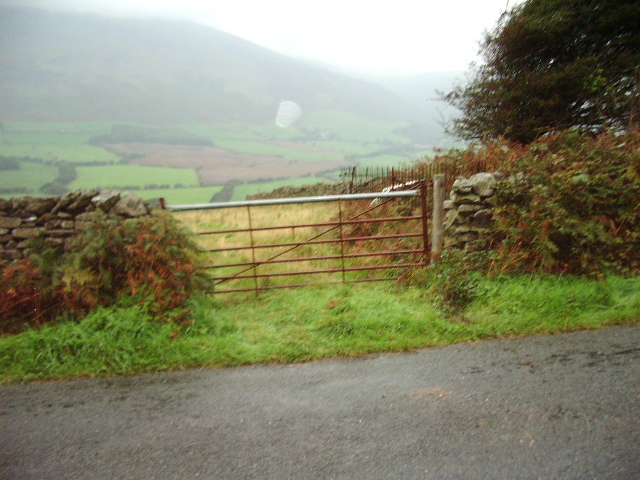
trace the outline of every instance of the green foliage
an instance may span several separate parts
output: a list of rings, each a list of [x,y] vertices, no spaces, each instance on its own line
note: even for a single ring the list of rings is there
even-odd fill
[[[146,304],[119,303],[93,311],[80,322],[66,321],[11,336],[0,337],[0,383],[38,379],[117,375],[191,367],[211,366],[215,367],[268,362],[293,362],[337,356],[354,356],[387,351],[399,351],[504,336],[556,333],[578,329],[637,323],[640,316],[640,278],[609,277],[602,281],[580,277],[526,276],[475,277],[476,299],[456,312],[443,311],[434,306],[435,297],[430,289],[384,285],[346,286],[273,291],[259,297],[248,295],[219,297],[214,301],[204,295],[193,297],[188,303],[192,318],[179,324],[153,321],[153,314]]]
[[[73,240],[70,245],[72,253],[61,278],[65,295],[82,306],[85,294],[89,296],[86,307],[93,307],[94,299],[101,304],[108,303],[124,295],[151,299],[151,310],[154,315],[159,316],[182,305],[194,291],[199,291],[206,286],[206,277],[197,268],[197,249],[187,231],[177,226],[176,222],[167,214],[158,214],[153,217],[120,221],[103,218],[92,222],[82,235]]]
[[[197,249],[188,232],[180,227],[170,216],[162,214],[150,217],[122,221],[110,219],[98,213],[81,235],[71,240],[66,253],[59,255],[43,246],[33,246],[34,255],[4,270],[0,279],[0,312],[1,332],[14,334],[26,325],[35,326],[55,320],[61,315],[83,316],[101,306],[112,305],[129,297],[131,304],[145,304],[154,318],[177,322],[189,316],[187,304],[191,296],[208,288],[207,276],[198,269]]]
[[[487,259],[477,252],[466,252],[454,250],[444,250],[440,262],[421,268],[412,270],[406,279],[409,283],[429,290],[437,305],[447,313],[456,315],[461,312],[476,300],[481,297],[483,293],[481,271],[486,265]]]
[[[595,137],[573,131],[545,136],[527,146],[510,144],[504,141],[489,142],[462,152],[449,153],[449,161],[465,163],[484,163],[490,166],[488,170],[499,171],[505,178],[497,191],[497,206],[494,211],[494,230],[492,259],[479,266],[480,270],[494,274],[509,272],[533,272],[585,274],[596,275],[604,272],[620,274],[633,274],[640,271],[640,131],[621,134],[606,132]],[[488,255],[481,251],[477,255]]]
[[[466,140],[503,136],[510,140],[527,143],[545,133],[574,127],[588,133],[608,128],[625,129],[640,122],[640,5],[636,0],[615,0],[559,2],[555,0],[527,0],[502,15],[495,30],[486,34],[481,50],[486,62],[476,69],[470,84],[456,88],[443,98],[462,111],[462,117],[453,121],[453,131]]]
[[[600,272],[632,273],[640,270],[640,132],[628,133],[624,135],[604,134],[595,138],[567,132],[543,138],[530,145],[519,159],[512,164],[503,164],[502,169],[507,175],[515,175],[514,179],[498,191],[499,208],[495,211],[496,227],[496,240],[499,244],[499,262],[493,267],[499,271],[542,271],[550,273],[594,274]]]

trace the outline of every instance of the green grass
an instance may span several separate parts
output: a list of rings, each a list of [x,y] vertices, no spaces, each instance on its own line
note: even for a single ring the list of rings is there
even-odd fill
[[[214,142],[225,140],[274,140],[285,141],[300,136],[299,130],[295,127],[281,128],[275,125],[275,123],[269,122],[270,123],[249,125],[243,124],[207,125],[193,124],[187,124],[181,125],[181,128],[196,134],[210,139]]]
[[[269,144],[269,142],[238,139],[239,140],[221,140],[216,142],[217,146],[228,150],[260,156],[267,156],[285,158],[293,160],[306,161],[341,160],[343,155],[337,152],[332,153],[298,150],[276,145]]]
[[[174,188],[166,189],[156,189],[132,190],[132,192],[141,198],[146,199],[151,199],[164,198],[168,204],[172,205],[209,203],[212,197],[217,193],[222,190],[223,186],[215,186],[213,187]]]
[[[26,144],[22,145],[10,144],[0,144],[0,155],[9,156],[39,158],[48,161],[57,161],[61,160],[73,163],[83,163],[104,162],[115,163],[120,161],[120,157],[101,148],[88,145],[76,145]]]
[[[164,167],[156,167],[132,165],[115,165],[111,166],[83,167],[76,167],[77,179],[69,185],[69,189],[116,188],[144,187],[148,185],[160,185],[167,184],[172,187],[177,184],[191,186],[198,185],[199,181],[196,172],[191,169],[187,169]]]
[[[34,122],[12,121],[4,121],[5,132],[24,133],[61,134],[59,133],[74,134],[84,134],[88,138],[96,133],[107,133],[111,128],[113,122],[98,121],[92,122]]]
[[[348,155],[368,155],[387,148],[393,143],[406,147],[408,139],[390,132],[401,124],[366,121],[360,118],[338,112],[317,112],[308,116],[303,125],[306,130],[302,130],[296,125],[283,129],[272,124],[252,125],[231,125],[218,127],[198,125],[182,125],[184,129],[210,139],[220,148],[256,155],[275,156],[301,161],[339,160]],[[385,155],[378,162],[395,164],[416,159],[413,155],[397,156]],[[300,145],[302,149],[289,148],[271,144],[279,141],[292,141]],[[305,146],[325,149],[333,152],[323,152],[303,151]],[[317,138],[310,139],[308,129],[317,132]]]
[[[376,155],[378,156],[367,157],[358,159],[359,168],[395,167],[410,163],[407,158],[407,157],[396,155]]]
[[[607,281],[589,280],[578,277],[560,277],[543,276],[539,277],[522,277],[516,280],[509,277],[480,285],[481,299],[475,302],[464,313],[474,324],[493,331],[498,335],[548,334],[581,329],[599,328],[603,325],[622,323],[628,321],[640,321],[640,277],[628,279],[617,277],[610,277]]]
[[[87,144],[92,136],[108,133],[111,127],[109,123],[99,122],[71,123],[5,122],[4,131],[0,137],[0,155],[39,158],[48,161],[56,161],[61,160],[75,163],[98,162],[116,162],[120,160],[118,156],[101,148]]]
[[[245,200],[248,195],[264,192],[269,192],[277,188],[285,186],[294,186],[311,185],[319,183],[330,183],[326,178],[318,177],[302,177],[290,179],[268,182],[244,184],[236,186],[234,190],[233,200]]]
[[[31,193],[37,194],[39,187],[54,180],[58,174],[58,168],[53,166],[28,162],[20,162],[20,170],[5,170],[0,173],[0,188],[16,188],[20,187],[30,189]]]
[[[257,297],[249,294],[195,299],[192,304],[194,323],[180,326],[152,321],[144,306],[114,307],[94,312],[79,323],[67,322],[0,338],[0,383],[57,378],[117,375],[201,366],[218,367],[270,362],[298,362],[331,357],[355,356],[386,351],[399,351],[500,337],[547,334],[636,323],[640,321],[640,277],[628,278],[611,277],[603,281],[568,277],[532,277],[525,276],[480,280],[478,297],[464,310],[453,315],[440,310],[432,289],[376,284],[353,286],[332,286],[268,292]]]
[[[401,122],[387,122],[368,120],[346,112],[328,111],[314,111],[304,115],[296,125],[300,128],[304,128],[308,130],[317,130],[328,136],[342,141],[360,143],[396,143],[407,144],[411,142],[405,137],[392,132],[396,129],[406,125]]]

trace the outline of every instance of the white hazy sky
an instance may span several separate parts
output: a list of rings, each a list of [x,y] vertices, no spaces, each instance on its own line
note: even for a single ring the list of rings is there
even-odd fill
[[[0,0],[0,4],[28,4],[54,9],[81,12],[95,12],[121,16],[154,16],[194,20],[214,27],[281,53],[296,57],[316,60],[355,71],[378,72],[415,73],[429,71],[455,71],[466,70],[471,62],[479,60],[477,54],[483,31],[494,28],[502,11],[523,0],[395,0],[391,1],[337,0],[308,1],[302,0]]]

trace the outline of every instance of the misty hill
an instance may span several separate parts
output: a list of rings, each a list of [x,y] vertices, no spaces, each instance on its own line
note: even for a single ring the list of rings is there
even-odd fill
[[[439,92],[446,93],[452,90],[456,84],[465,82],[466,78],[464,72],[453,72],[429,72],[400,77],[390,75],[373,77],[371,80],[383,86],[420,110],[422,120],[405,128],[403,133],[407,136],[426,144],[439,145],[444,147],[461,146],[460,142],[451,137],[443,137],[444,125],[460,114],[458,110],[439,98]]]
[[[163,20],[119,19],[98,16],[3,8],[0,12],[0,115],[5,120],[75,121],[100,120],[166,123],[263,122],[273,119],[281,99],[298,102],[304,112],[316,109],[337,109],[374,119],[393,120],[419,120],[423,114],[409,102],[381,86],[294,60],[215,29],[193,23]]]
[[[391,75],[372,77],[372,81],[385,87],[422,111],[427,112],[430,118],[448,117],[456,114],[456,109],[440,99],[437,92],[450,92],[457,83],[465,83],[466,79],[465,72],[459,71],[443,71],[441,72],[428,72],[399,77]]]

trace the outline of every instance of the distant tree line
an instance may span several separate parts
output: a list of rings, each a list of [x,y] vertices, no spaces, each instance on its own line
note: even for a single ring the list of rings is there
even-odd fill
[[[58,165],[58,176],[51,182],[45,184],[40,187],[40,192],[49,195],[64,195],[68,190],[68,185],[77,178],[77,173],[74,165],[66,162],[60,162]]]
[[[0,156],[0,170],[20,170],[20,164],[21,158],[13,156],[12,157],[4,156]]]
[[[34,157],[24,156],[23,157],[13,156],[0,155],[0,170],[12,170],[19,169],[20,162],[25,162],[41,164],[47,165],[51,165],[56,164],[59,160],[46,160],[38,157]],[[2,168],[2,166],[6,161],[7,168]],[[16,168],[12,167],[16,164],[19,166]],[[87,163],[91,165],[97,165],[94,163]]]
[[[233,200],[234,191],[236,186],[241,184],[243,182],[233,180],[226,183],[221,190],[212,196],[210,200],[211,203],[223,202],[227,202]]]
[[[0,188],[0,194],[14,195],[17,194],[30,194],[31,190],[25,187],[8,187],[4,188]]]

